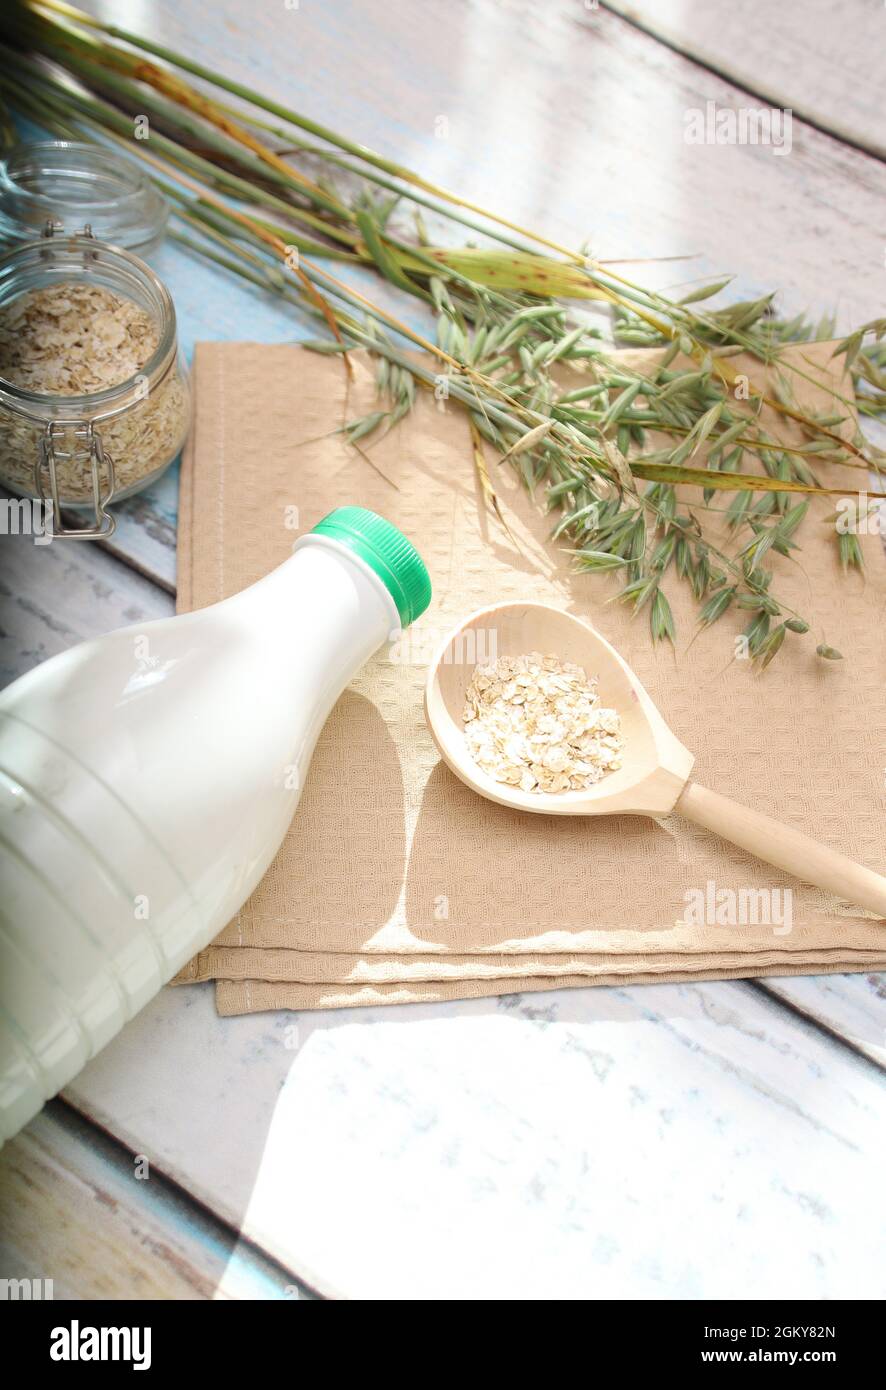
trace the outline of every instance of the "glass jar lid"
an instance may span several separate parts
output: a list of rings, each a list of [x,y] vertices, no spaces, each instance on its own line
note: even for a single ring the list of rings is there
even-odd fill
[[[59,141],[36,141],[18,144],[0,164],[0,238],[16,241],[37,240],[51,228],[57,235],[81,235],[87,227],[95,239],[128,249],[142,256],[155,247],[163,237],[169,210],[166,202],[137,163],[100,144]]]

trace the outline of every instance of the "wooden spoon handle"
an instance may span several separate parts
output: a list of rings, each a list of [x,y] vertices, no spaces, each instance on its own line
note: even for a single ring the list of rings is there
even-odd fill
[[[886,878],[834,851],[817,843],[807,836],[761,813],[752,810],[696,783],[688,782],[674,809],[683,816],[741,847],[762,860],[786,870],[797,878],[826,890],[886,918]]]

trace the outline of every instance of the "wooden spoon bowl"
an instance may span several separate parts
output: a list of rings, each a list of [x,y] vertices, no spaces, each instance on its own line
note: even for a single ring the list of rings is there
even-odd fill
[[[450,635],[433,662],[426,687],[425,708],[428,725],[443,758],[459,778],[489,799],[530,812],[560,815],[631,813],[657,815],[672,810],[689,776],[694,759],[670,731],[642,685],[611,645],[586,623],[561,610],[539,603],[506,603],[478,610]],[[559,793],[528,792],[497,782],[475,763],[466,746],[463,719],[465,695],[476,665],[487,659],[531,653],[552,654],[583,667],[588,676],[597,676],[601,704],[619,712],[625,746],[623,766],[588,790]]]

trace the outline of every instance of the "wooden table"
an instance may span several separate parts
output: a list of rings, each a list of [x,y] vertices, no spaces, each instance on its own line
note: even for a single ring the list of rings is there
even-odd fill
[[[210,987],[165,991],[0,1156],[4,1277],[52,1277],[56,1296],[167,1298],[339,1296],[481,1298],[876,1297],[883,1294],[881,1198],[885,986],[878,976],[856,976],[559,992],[435,1006],[218,1019]],[[883,312],[886,110],[880,96],[886,9],[874,0],[792,0],[775,7],[763,0],[637,0],[597,5],[586,0],[424,0],[307,0],[244,5],[236,0],[159,0],[147,7],[107,2],[101,11],[228,72],[556,239],[622,258],[697,255],[693,262],[643,267],[660,285],[734,270],[739,297],[781,286],[787,307],[836,312],[842,325]],[[121,507],[118,533],[106,548],[2,537],[2,681],[84,637],[173,611],[177,477],[172,471],[152,490]],[[198,339],[293,340],[305,331],[298,319],[167,244],[154,260],[176,299],[186,350]],[[792,106],[792,149],[692,146],[683,140],[687,109],[718,106]]]

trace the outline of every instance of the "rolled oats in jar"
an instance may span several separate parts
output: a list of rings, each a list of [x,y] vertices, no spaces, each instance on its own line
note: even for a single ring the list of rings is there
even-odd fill
[[[138,171],[100,147],[49,144],[29,148],[0,169],[0,231],[19,219],[19,246],[0,261],[0,481],[15,491],[52,501],[56,535],[109,536],[115,524],[107,505],[149,485],[177,456],[186,438],[191,414],[186,370],[178,347],[174,306],[166,287],[138,255],[122,246],[105,244],[86,220],[79,234],[66,235],[58,217],[46,217],[39,239],[26,234],[50,207],[57,207],[68,223],[93,215],[101,231],[115,229],[139,247],[159,240],[166,208]],[[87,509],[82,526],[63,523],[62,508]],[[94,175],[82,193],[84,162]],[[78,200],[72,208],[70,188]]]

